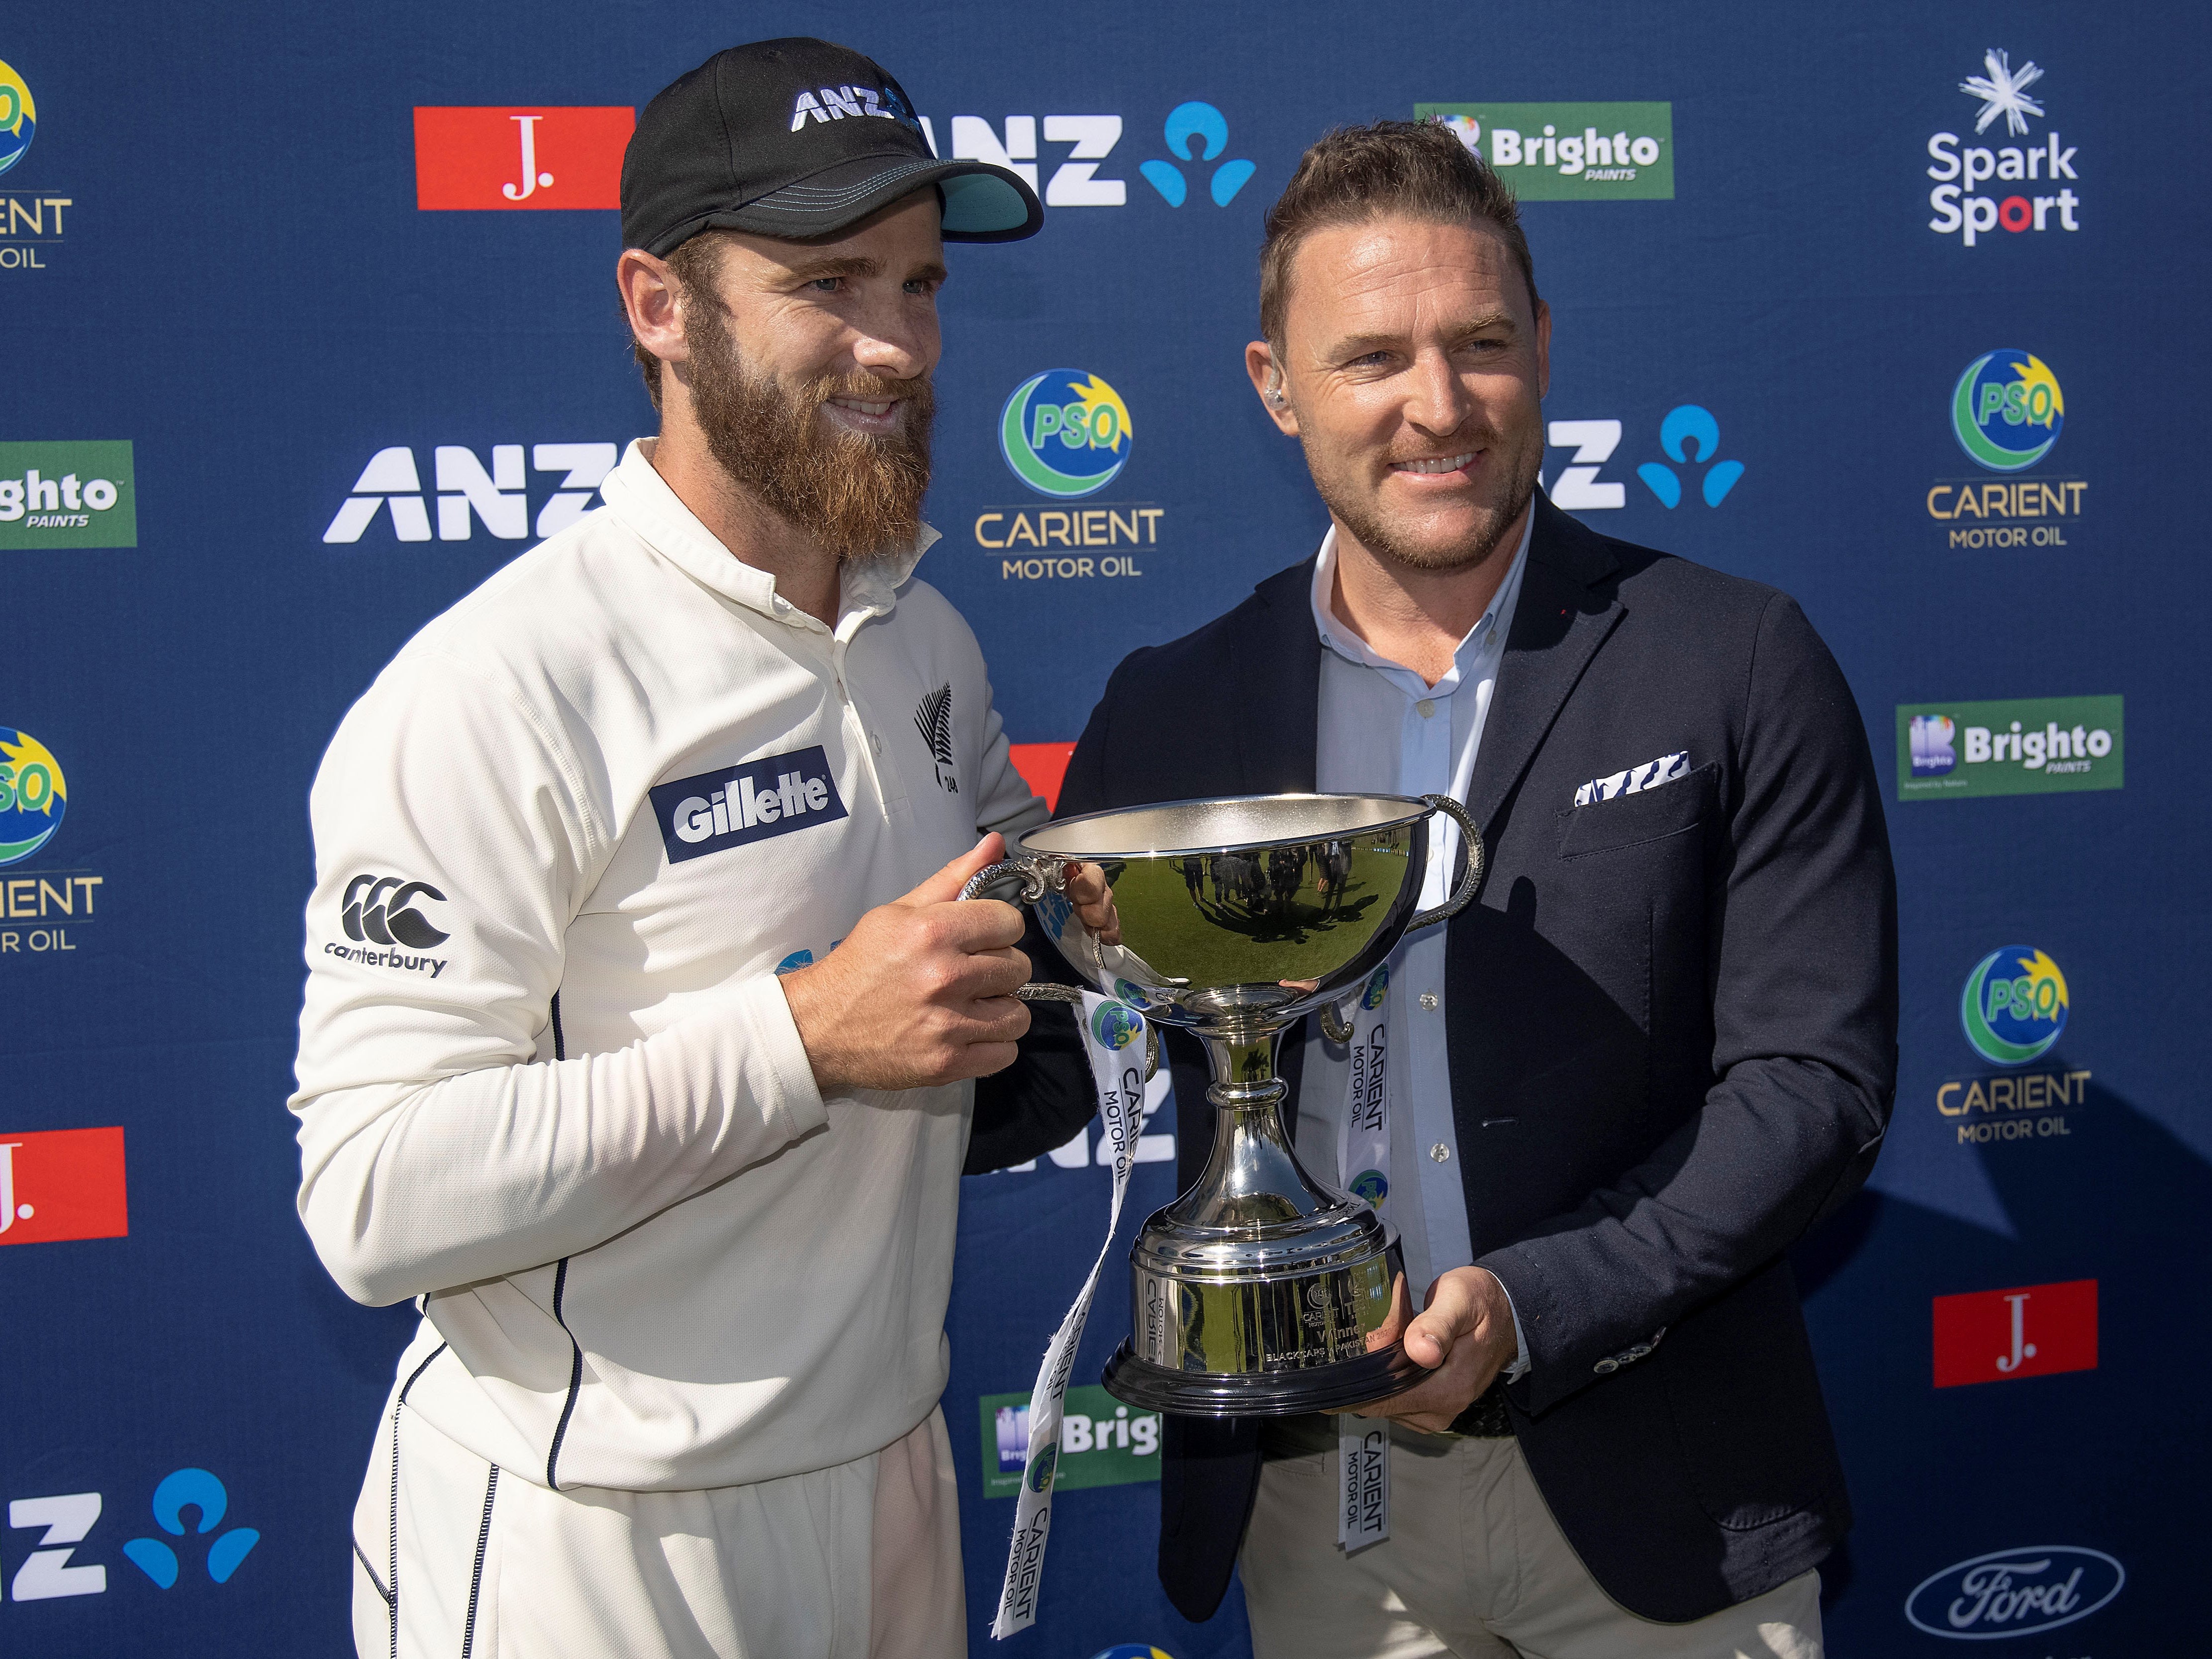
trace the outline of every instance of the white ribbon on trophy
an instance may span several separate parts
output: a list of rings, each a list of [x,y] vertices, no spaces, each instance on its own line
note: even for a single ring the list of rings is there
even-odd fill
[[[1353,1006],[1349,1052],[1350,1062],[1346,1103],[1340,1127],[1338,1168],[1346,1188],[1382,1212],[1387,1206],[1390,1136],[1386,1010],[1390,974],[1387,964],[1377,968]],[[1340,1547],[1348,1553],[1387,1540],[1389,1534],[1389,1419],[1344,1413],[1338,1415],[1339,1451],[1338,1528]]]
[[[1111,1205],[1106,1237],[1085,1285],[1046,1351],[1029,1405],[1029,1444],[999,1608],[991,1630],[994,1638],[1007,1638],[1035,1623],[1051,1514],[1051,1494],[1056,1472],[1065,1392],[1097,1286],[1125,1200],[1145,1104],[1147,1029],[1142,1015],[1121,1002],[1085,991],[1079,1012],[1082,1036],[1098,1094],[1113,1171]]]

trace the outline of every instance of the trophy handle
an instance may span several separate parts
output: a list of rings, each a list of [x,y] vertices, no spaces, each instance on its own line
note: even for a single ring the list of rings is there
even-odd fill
[[[1019,900],[1032,904],[1049,891],[1064,891],[1064,860],[1055,857],[1011,858],[985,867],[965,883],[958,896],[963,901],[982,896],[986,890],[1012,877],[1020,883]],[[1080,1007],[1083,994],[1076,988],[1054,982],[1033,981],[1018,986],[1012,994],[1024,1002],[1052,1002]],[[1148,1083],[1157,1073],[1160,1064],[1160,1042],[1156,1025],[1146,1021],[1147,1059],[1146,1075]]]
[[[1446,920],[1458,914],[1472,899],[1481,884],[1486,866],[1486,848],[1481,833],[1465,808],[1455,798],[1441,794],[1428,794],[1420,798],[1433,811],[1441,811],[1455,822],[1464,837],[1468,854],[1466,872],[1455,890],[1443,904],[1414,915],[1407,924],[1407,932],[1413,932]]]

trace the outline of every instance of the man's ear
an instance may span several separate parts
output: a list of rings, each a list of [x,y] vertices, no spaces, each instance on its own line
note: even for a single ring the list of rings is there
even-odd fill
[[[1538,301],[1536,310],[1537,373],[1540,400],[1549,395],[1549,349],[1551,336],[1551,313],[1547,303]]]
[[[1249,377],[1267,414],[1281,431],[1289,435],[1297,435],[1297,418],[1290,401],[1281,369],[1272,346],[1263,339],[1249,342],[1244,353]]]
[[[638,343],[665,362],[678,362],[689,359],[683,327],[681,285],[665,260],[639,249],[628,249],[618,257],[617,279],[628,323]]]

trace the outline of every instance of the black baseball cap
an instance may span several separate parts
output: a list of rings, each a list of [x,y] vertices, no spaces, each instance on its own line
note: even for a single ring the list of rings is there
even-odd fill
[[[872,59],[845,47],[811,38],[786,38],[726,49],[667,87],[645,107],[627,147],[620,180],[623,244],[662,257],[701,230],[721,227],[793,240],[829,237],[913,191],[934,185],[943,205],[942,234],[947,241],[1005,241],[1027,238],[1042,228],[1044,210],[1020,175],[981,161],[936,158],[902,87]]]

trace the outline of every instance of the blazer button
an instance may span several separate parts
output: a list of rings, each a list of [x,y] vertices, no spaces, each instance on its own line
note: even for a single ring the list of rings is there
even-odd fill
[[[1611,1358],[1606,1358],[1596,1362],[1594,1366],[1594,1370],[1600,1375],[1610,1374],[1619,1369],[1619,1361]]]

